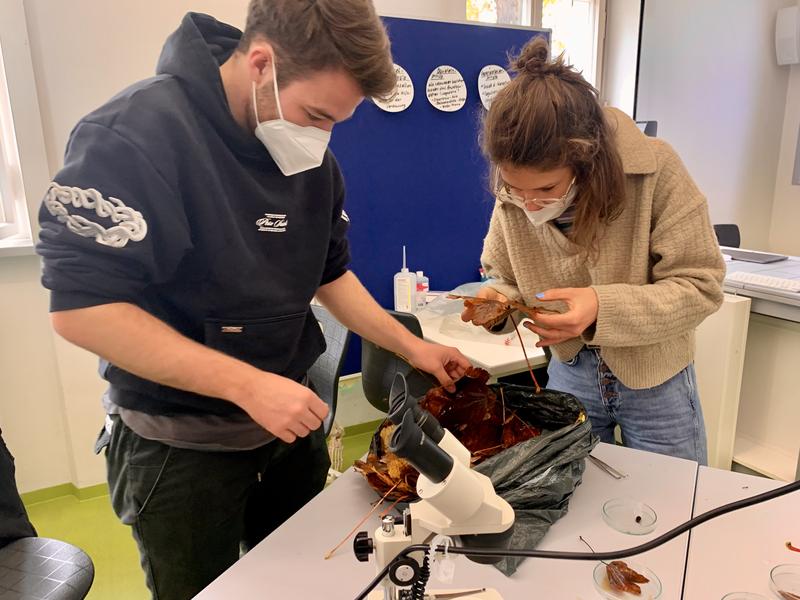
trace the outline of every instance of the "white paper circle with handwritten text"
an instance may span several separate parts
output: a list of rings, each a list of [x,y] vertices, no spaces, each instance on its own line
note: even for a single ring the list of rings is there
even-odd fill
[[[397,80],[397,84],[395,89],[390,97],[386,99],[372,98],[374,102],[378,107],[387,112],[394,113],[403,111],[411,105],[414,97],[414,86],[411,78],[408,73],[402,66],[395,64],[394,67]]]
[[[442,65],[432,71],[427,81],[426,92],[429,102],[436,108],[445,112],[455,112],[462,108],[466,102],[467,96],[467,89],[463,77],[459,71],[450,65]]]
[[[510,77],[507,71],[503,67],[496,65],[487,65],[481,69],[478,79],[478,90],[480,99],[484,107],[489,110],[495,97],[510,81]]]

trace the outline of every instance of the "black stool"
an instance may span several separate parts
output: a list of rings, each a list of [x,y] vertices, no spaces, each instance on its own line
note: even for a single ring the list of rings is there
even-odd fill
[[[0,549],[0,600],[82,600],[87,595],[94,578],[94,566],[89,556],[77,547],[62,541],[38,537],[20,538]]]

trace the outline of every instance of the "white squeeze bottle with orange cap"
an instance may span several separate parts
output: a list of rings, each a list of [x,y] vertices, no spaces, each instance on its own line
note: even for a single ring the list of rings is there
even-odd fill
[[[413,313],[416,309],[416,274],[409,271],[406,265],[406,247],[403,245],[403,265],[401,271],[394,275],[394,309],[399,312]]]

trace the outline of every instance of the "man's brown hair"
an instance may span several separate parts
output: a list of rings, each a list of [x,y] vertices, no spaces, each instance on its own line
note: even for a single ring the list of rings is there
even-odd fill
[[[318,71],[342,68],[354,78],[366,97],[384,97],[391,94],[396,84],[396,80],[388,35],[374,8],[372,0],[250,0],[246,25],[239,47],[239,51],[246,52],[254,40],[265,39],[275,48],[279,86]]]
[[[612,130],[597,99],[597,91],[573,68],[565,64],[563,56],[551,61],[548,44],[538,36],[526,44],[519,56],[512,60],[511,69],[518,74],[496,97],[484,121],[482,140],[484,152],[492,163],[548,170],[568,165],[573,169],[578,190],[575,202],[576,212],[571,239],[593,255],[604,226],[620,214],[625,198],[625,176]]]

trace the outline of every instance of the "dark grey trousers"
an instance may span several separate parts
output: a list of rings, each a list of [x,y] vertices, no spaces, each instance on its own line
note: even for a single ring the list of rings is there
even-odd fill
[[[138,547],[147,584],[154,600],[189,600],[238,560],[241,551],[253,547],[323,489],[330,463],[322,429],[292,444],[275,441],[255,450],[230,452],[208,452],[175,448],[142,438],[130,429],[116,416],[106,454],[109,486],[113,508],[123,523],[131,526]],[[269,589],[263,596],[269,598]]]
[[[0,429],[0,548],[11,542],[24,537],[32,537],[37,535],[33,526],[30,522],[16,486],[14,459],[2,438],[2,432]]]

